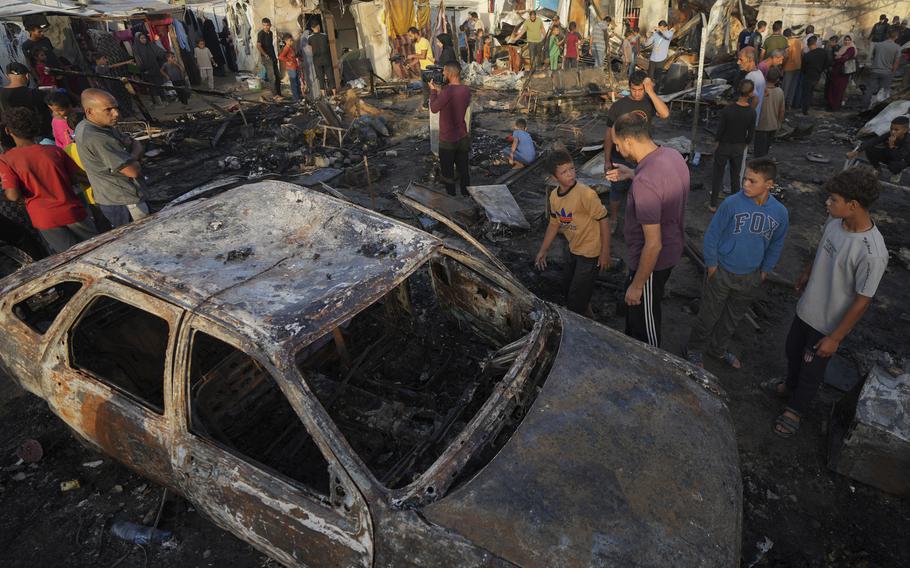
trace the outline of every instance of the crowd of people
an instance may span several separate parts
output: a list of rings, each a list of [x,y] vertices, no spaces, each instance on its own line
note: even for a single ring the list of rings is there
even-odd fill
[[[718,116],[710,197],[706,205],[713,215],[704,233],[703,252],[707,275],[699,309],[683,353],[692,364],[702,366],[707,355],[737,369],[743,364],[730,341],[754,298],[780,259],[789,228],[788,210],[771,194],[779,174],[776,162],[768,157],[788,107],[808,112],[816,85],[826,72],[826,102],[839,109],[858,54],[849,36],[820,41],[809,25],[802,40],[776,21],[765,38],[766,22],[759,22],[740,34],[737,63],[742,75],[735,88],[735,97]],[[569,255],[563,270],[568,309],[592,316],[591,300],[597,275],[612,266],[611,235],[618,231],[620,211],[625,203],[623,230],[627,275],[624,297],[626,334],[657,348],[661,345],[661,305],[666,285],[686,246],[686,214],[690,190],[690,169],[679,151],[657,145],[651,135],[653,121],[670,117],[670,109],[657,94],[674,29],[662,20],[652,32],[641,37],[635,28],[625,30],[622,59],[639,44],[652,47],[648,71],[635,69],[634,54],[629,61],[628,94],[609,106],[604,137],[604,172],[610,186],[608,207],[591,187],[578,182],[572,156],[562,151],[551,152],[547,167],[559,186],[548,195],[549,222],[534,263],[545,271],[549,252],[560,233],[567,239]],[[95,87],[82,91],[78,107],[67,92],[32,88],[29,67],[15,61],[6,68],[11,83],[0,91],[4,153],[0,155],[0,186],[7,201],[23,201],[31,222],[51,253],[59,253],[105,229],[141,220],[150,214],[142,179],[143,145],[117,129],[121,114],[116,93]],[[825,185],[829,218],[813,261],[795,285],[802,292],[786,343],[787,375],[762,386],[789,401],[772,428],[779,436],[793,436],[820,384],[827,362],[869,307],[889,260],[884,242],[868,211],[879,195],[878,166],[900,173],[910,162],[910,119],[903,115],[893,121],[889,132],[858,147],[849,157],[865,153],[872,167],[855,166],[831,177]],[[441,63],[443,78],[426,79],[425,102],[439,117],[440,179],[449,195],[468,194],[471,140],[466,117],[471,104],[471,88],[461,83],[461,66],[450,38],[436,38],[444,49],[435,58],[429,41],[414,27],[409,32],[414,50],[406,62],[418,72]],[[334,93],[335,81],[326,37],[316,20],[297,38],[285,33],[277,44],[268,19],[263,19],[256,43],[264,69],[273,75],[275,93],[280,93],[279,60],[288,71],[294,100],[313,89]],[[551,70],[578,65],[580,36],[571,22],[565,34],[557,21],[544,33],[533,10],[526,23],[531,57],[548,58]],[[165,52],[138,33],[133,58],[150,82],[153,76],[180,92],[190,81],[173,53]],[[887,80],[875,76],[879,69],[890,78],[898,69],[900,29],[885,26],[886,18],[873,30],[874,44],[868,70],[872,87],[887,88]],[[525,118],[514,120],[510,147],[502,149],[505,160],[521,168],[538,158]],[[474,13],[464,24],[467,56],[485,58],[486,36]],[[195,60],[203,81],[211,88],[218,61],[201,40],[195,49]],[[609,58],[610,19],[606,17],[596,30],[604,42],[590,41],[597,58]],[[111,64],[101,55],[96,60],[100,71],[108,70]],[[729,176],[729,197],[722,197],[723,181]],[[36,58],[36,65],[46,65],[47,56]],[[30,50],[39,51],[43,43],[37,40]]]
[[[768,26],[762,21],[742,33],[737,63],[743,75],[735,89],[735,99],[723,109],[713,130],[716,140],[709,207],[712,217],[704,233],[702,248],[706,272],[702,298],[682,354],[694,365],[703,366],[707,355],[737,370],[744,365],[732,343],[734,334],[780,258],[790,227],[788,210],[772,193],[778,177],[778,163],[769,156],[776,131],[781,127],[787,107],[807,111],[814,88],[827,70],[826,100],[833,109],[843,103],[843,77],[855,73],[855,67],[845,64],[858,56],[850,38],[831,38],[823,48],[814,34],[801,39],[775,21],[767,38],[762,35]],[[547,268],[547,255],[559,233],[568,241],[568,256],[563,269],[567,308],[589,317],[596,276],[611,266],[611,235],[617,230],[620,207],[625,202],[623,232],[628,272],[623,299],[626,334],[655,347],[661,346],[661,305],[665,285],[683,253],[690,179],[688,166],[679,152],[658,146],[650,135],[653,120],[669,117],[670,111],[655,93],[656,78],[634,69],[629,80],[629,94],[613,103],[608,112],[604,148],[605,176],[610,183],[609,210],[591,187],[577,181],[572,156],[559,150],[550,155],[549,171],[559,186],[550,193],[548,204],[550,220],[534,262],[540,271]],[[883,238],[869,213],[880,192],[879,165],[884,165],[892,172],[901,172],[908,164],[910,117],[895,118],[888,133],[868,141],[847,156],[854,158],[865,152],[872,167],[857,164],[831,177],[824,185],[828,218],[812,261],[794,284],[800,298],[785,344],[786,376],[762,382],[762,388],[787,402],[771,428],[776,434],[787,439],[795,434],[824,377],[825,368],[841,343],[866,313],[887,266],[888,255]],[[896,73],[892,43],[898,32],[889,27],[882,42],[873,46],[873,58]],[[730,187],[726,199],[721,194],[725,172],[729,172]],[[664,32],[663,21],[654,34]]]

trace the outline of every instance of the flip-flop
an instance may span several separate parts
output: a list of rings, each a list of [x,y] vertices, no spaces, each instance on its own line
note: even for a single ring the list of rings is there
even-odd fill
[[[781,378],[775,378],[762,382],[760,385],[763,390],[778,398],[788,398],[790,394],[789,389],[786,388],[786,380]],[[784,385],[784,390],[782,391],[777,388],[781,385]]]
[[[732,352],[727,351],[723,355],[721,359],[729,366],[735,369],[741,369],[742,365],[741,361]]]
[[[786,439],[791,438],[799,430],[801,421],[801,415],[788,408],[781,415],[776,418],[774,425],[772,428],[773,432],[780,437]],[[785,414],[788,412],[795,414],[798,418],[798,420],[794,420]]]
[[[827,164],[831,163],[831,160],[823,155],[818,153],[809,152],[804,156],[807,160],[814,163]]]
[[[703,356],[700,352],[694,351],[689,351],[685,348],[683,354],[687,361],[699,368],[704,368]]]

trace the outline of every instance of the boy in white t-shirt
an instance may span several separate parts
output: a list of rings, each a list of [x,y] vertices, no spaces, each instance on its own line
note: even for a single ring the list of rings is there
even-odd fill
[[[786,342],[788,369],[786,378],[767,381],[762,386],[777,395],[789,399],[785,411],[775,420],[774,433],[788,439],[798,430],[802,416],[806,413],[823,379],[827,365],[843,340],[857,324],[869,306],[887,266],[888,254],[881,234],[871,218],[868,208],[879,197],[879,183],[876,173],[869,167],[854,167],[836,175],[824,185],[829,195],[826,204],[830,218],[826,225],[813,262],[796,282],[796,289],[802,293]]]

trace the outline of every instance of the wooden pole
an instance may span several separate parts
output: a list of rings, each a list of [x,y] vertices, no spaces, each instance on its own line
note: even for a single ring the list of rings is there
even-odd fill
[[[702,33],[699,57],[698,74],[696,83],[695,102],[693,113],[690,153],[690,163],[694,162],[696,150],[696,139],[698,132],[698,124],[700,113],[700,104],[703,81],[705,54],[707,41],[710,30],[708,30],[707,19],[704,13],[701,13],[702,27]]]
[[[371,202],[371,208],[376,211],[376,202],[375,193],[373,188],[370,174],[369,169],[368,160],[366,155],[364,155],[364,166]]]

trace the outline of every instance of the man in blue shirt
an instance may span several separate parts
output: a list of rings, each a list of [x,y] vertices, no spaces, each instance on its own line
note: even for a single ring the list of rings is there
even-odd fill
[[[646,39],[645,46],[651,46],[652,50],[649,60],[649,68],[648,73],[654,82],[659,94],[662,86],[662,80],[665,73],[665,65],[671,40],[675,31],[668,27],[667,21],[661,20],[658,25],[658,28]]]
[[[741,363],[735,354],[728,350],[728,343],[753,300],[756,292],[779,260],[788,227],[788,213],[785,207],[770,194],[776,175],[776,164],[767,157],[750,161],[747,166],[743,190],[723,201],[705,233],[703,251],[707,273],[707,279],[697,320],[691,332],[686,351],[686,358],[693,364],[702,367],[705,352],[724,361],[733,368],[741,368]]]

